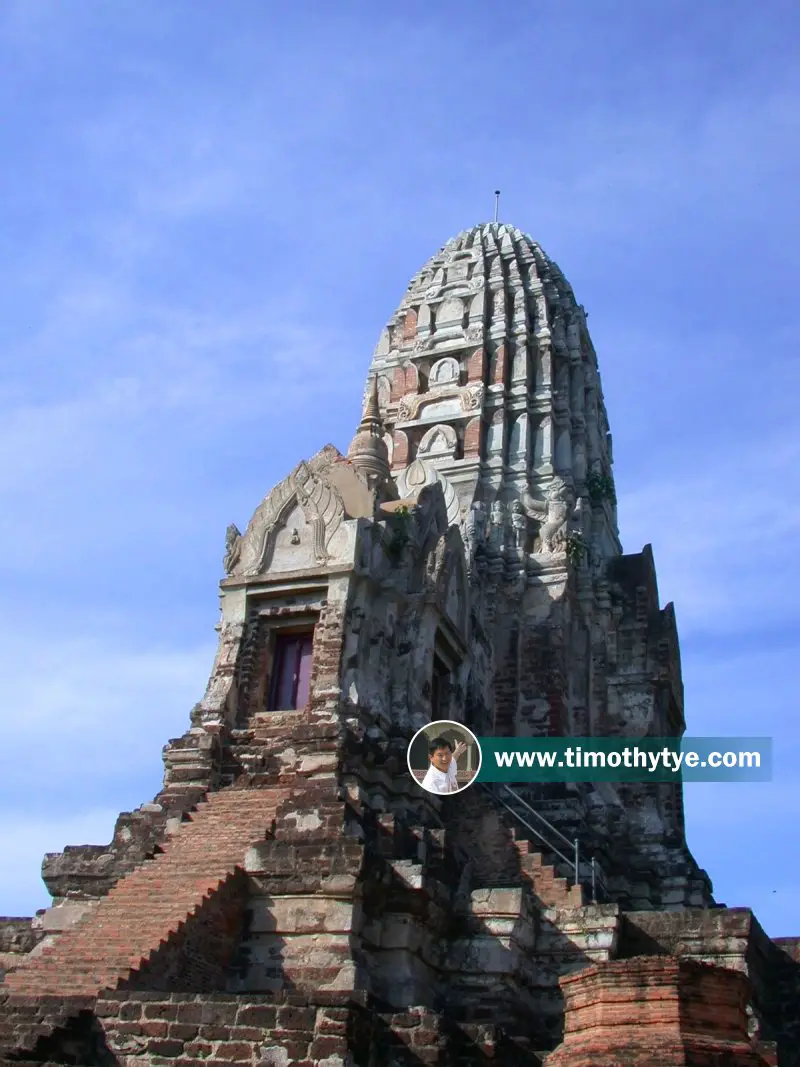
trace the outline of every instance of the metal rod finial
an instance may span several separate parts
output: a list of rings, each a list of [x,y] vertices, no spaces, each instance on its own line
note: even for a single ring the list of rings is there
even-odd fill
[[[499,206],[500,190],[495,190],[494,194],[495,196],[495,204],[494,221],[496,224],[499,220]]]

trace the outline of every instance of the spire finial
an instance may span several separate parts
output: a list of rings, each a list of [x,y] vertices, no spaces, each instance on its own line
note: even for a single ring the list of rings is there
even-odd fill
[[[381,422],[378,383],[378,375],[374,374],[371,378],[367,399],[362,415],[362,427],[365,427],[368,422],[375,421]]]
[[[495,198],[494,222],[498,224],[499,218],[499,208],[500,190],[495,190],[494,194]]]
[[[369,383],[366,400],[358,429],[348,449],[348,457],[355,468],[363,474],[370,488],[384,487],[390,479],[390,469],[387,446],[383,438],[385,431],[380,411],[378,380],[378,374],[373,374]]]

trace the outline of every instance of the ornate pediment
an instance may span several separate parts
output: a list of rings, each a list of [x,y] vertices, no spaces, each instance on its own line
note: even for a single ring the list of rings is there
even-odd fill
[[[243,576],[264,573],[275,563],[283,570],[325,565],[330,559],[329,547],[345,516],[345,510],[341,495],[326,475],[334,463],[343,459],[333,446],[327,446],[310,461],[299,463],[292,473],[270,492],[254,514],[245,532],[233,545],[228,544],[229,574]],[[281,560],[275,559],[278,548]]]

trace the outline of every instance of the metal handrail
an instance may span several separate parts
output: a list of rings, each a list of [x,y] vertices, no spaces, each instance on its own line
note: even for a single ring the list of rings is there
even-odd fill
[[[501,783],[502,788],[513,796],[516,802],[520,804],[543,823],[554,834],[564,842],[567,846],[573,846],[575,840],[568,838],[530,805],[526,800],[512,789],[506,783]]]
[[[520,815],[500,796],[494,794],[496,800],[520,822],[551,851],[570,866],[574,865],[574,861],[569,859],[547,840],[541,832],[537,830]]]
[[[547,848],[569,866],[573,868],[575,886],[580,884],[579,838],[571,839],[567,837],[531,806],[528,802],[505,783],[497,783],[504,790],[513,797],[515,802],[523,807],[540,821],[556,837],[574,850],[573,860],[567,857],[539,830],[534,827],[495,790],[488,783],[484,783],[485,787],[500,804]],[[590,859],[592,902],[596,902],[596,869],[594,855]]]

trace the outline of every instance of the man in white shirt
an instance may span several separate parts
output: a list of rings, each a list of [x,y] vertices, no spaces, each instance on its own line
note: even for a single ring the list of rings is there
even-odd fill
[[[428,756],[430,765],[422,782],[422,787],[433,793],[444,794],[456,792],[460,788],[457,781],[457,760],[466,750],[467,746],[465,742],[458,742],[454,750],[447,738],[437,737],[430,742]]]

